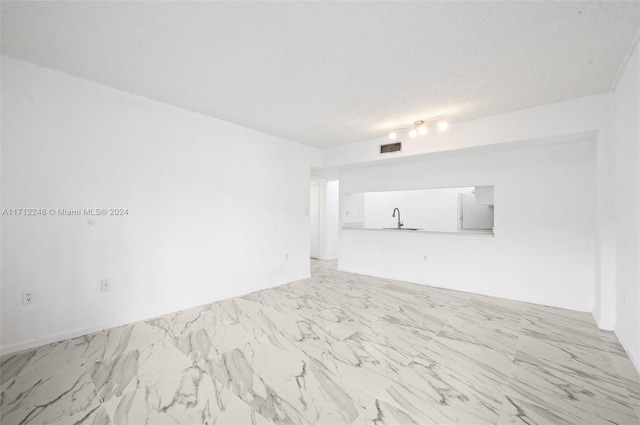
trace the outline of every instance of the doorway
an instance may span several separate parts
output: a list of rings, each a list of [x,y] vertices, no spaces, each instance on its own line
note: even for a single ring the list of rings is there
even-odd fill
[[[339,181],[324,179],[311,182],[310,197],[310,257],[315,259],[326,260],[333,260],[338,258],[339,214]]]
[[[319,182],[312,182],[310,188],[310,226],[310,258],[319,259],[319,234],[320,230],[319,225]]]

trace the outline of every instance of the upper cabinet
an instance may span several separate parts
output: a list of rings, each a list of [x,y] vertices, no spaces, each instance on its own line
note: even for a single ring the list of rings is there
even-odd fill
[[[494,205],[494,186],[493,185],[489,186],[475,186],[475,200],[478,205]]]

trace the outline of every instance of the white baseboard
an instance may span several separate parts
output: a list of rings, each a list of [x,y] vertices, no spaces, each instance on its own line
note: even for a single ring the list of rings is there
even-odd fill
[[[640,359],[636,357],[636,355],[632,352],[628,343],[614,330],[614,332],[620,343],[623,347],[627,355],[638,372],[640,375]]]
[[[597,325],[600,329],[609,331],[613,331],[615,326],[615,322],[610,320],[602,320],[598,321],[596,320]],[[595,321],[595,317],[594,315],[594,319]]]
[[[57,342],[116,327],[148,320],[162,315],[174,313],[181,310],[198,307],[198,305],[194,306],[187,306],[179,310],[146,312],[138,315],[99,324],[83,327],[38,338],[29,339],[10,344],[7,344],[0,347],[0,355],[10,354],[30,349],[44,345]],[[246,295],[300,280],[309,278],[311,274],[305,274],[293,280],[284,282],[273,282],[267,283],[260,288],[248,293],[238,295],[232,298]],[[221,299],[210,302],[217,302],[225,300]]]
[[[438,282],[426,282],[417,280],[411,276],[382,274],[375,271],[354,269],[355,268],[341,267],[339,264],[338,269],[341,271],[387,279],[397,280],[417,284],[462,292],[470,293],[525,302],[576,311],[592,313],[593,309],[593,305],[589,305],[581,303],[561,302],[560,303],[556,300],[541,298],[516,298],[510,297],[504,294],[494,293],[486,291],[471,291],[467,288],[461,288],[444,285]]]
[[[172,312],[160,312],[147,313],[114,321],[78,328],[72,330],[54,334],[39,338],[36,338],[20,341],[16,343],[4,345],[0,349],[0,355],[4,355],[22,351],[60,341],[120,326],[150,319],[164,314],[168,314]]]

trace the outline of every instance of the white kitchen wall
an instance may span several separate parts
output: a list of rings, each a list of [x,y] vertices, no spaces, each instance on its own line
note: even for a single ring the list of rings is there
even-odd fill
[[[286,140],[150,100],[7,57],[2,57],[2,208],[127,208],[130,215],[117,217],[59,216],[2,216],[1,347],[6,352],[97,329],[141,319],[242,294],[305,277],[309,275],[309,178],[311,161],[317,156],[317,151]],[[21,306],[21,291],[33,290],[35,303]],[[110,278],[112,289],[101,294],[98,281]]]
[[[421,234],[410,232],[388,232],[341,229],[339,268],[343,270],[490,295],[586,311],[592,311],[594,300],[594,238],[596,227],[595,152],[597,143],[593,140],[566,144],[548,145],[496,152],[342,171],[340,179],[342,193],[425,187],[445,187],[483,185],[495,185],[495,237],[478,236]]]
[[[393,209],[398,207],[401,213],[401,218],[405,228],[417,228],[434,231],[457,232],[458,208],[458,194],[463,193],[471,193],[474,187],[466,188],[432,188],[428,190],[390,191],[365,193],[365,228],[382,228],[397,227],[398,217],[392,218]]]
[[[617,281],[615,298],[617,305],[615,332],[640,371],[640,52],[637,44],[629,59],[614,91],[615,143],[614,147],[615,157],[615,193],[617,230],[616,235],[616,273]]]

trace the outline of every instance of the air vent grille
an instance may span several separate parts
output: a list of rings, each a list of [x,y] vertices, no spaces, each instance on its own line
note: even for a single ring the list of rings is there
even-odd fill
[[[399,141],[398,143],[394,143],[383,145],[380,146],[380,154],[395,152],[401,151],[401,145],[402,145]]]

